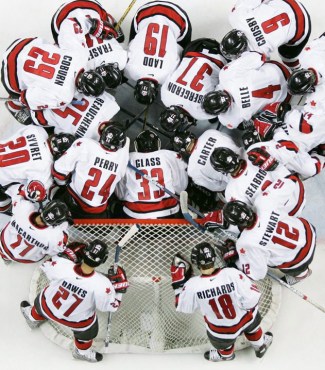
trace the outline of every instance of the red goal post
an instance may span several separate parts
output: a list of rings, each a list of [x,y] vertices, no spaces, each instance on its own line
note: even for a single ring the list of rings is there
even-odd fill
[[[176,312],[174,304],[174,292],[171,286],[170,272],[170,264],[176,252],[180,252],[189,258],[192,248],[198,243],[205,241],[215,244],[211,236],[203,234],[184,220],[173,219],[155,220],[141,220],[125,219],[105,220],[76,220],[75,224],[69,229],[70,234],[69,241],[78,241],[88,242],[96,238],[103,239],[110,247],[108,261],[97,269],[105,274],[114,261],[114,254],[116,243],[128,230],[135,223],[140,224],[141,228],[122,249],[120,256],[120,264],[125,268],[130,284],[128,291],[124,296],[120,309],[113,315],[109,347],[107,352],[144,353],[170,352],[185,353],[201,352],[209,348],[203,317],[200,312],[189,315]],[[263,317],[262,326],[264,330],[270,329],[277,315],[281,300],[281,287],[269,277],[258,283],[262,296],[259,307]],[[48,322],[40,327],[46,337],[63,347],[69,349],[73,341],[72,332],[67,328],[52,322]],[[43,287],[47,284],[47,279],[38,267],[34,272],[30,288],[30,300],[32,301]],[[104,351],[103,343],[106,333],[107,313],[98,312],[99,324],[99,333],[94,343],[97,349]],[[236,343],[236,351],[248,346],[245,336],[241,336]],[[220,259],[217,264],[223,265]]]

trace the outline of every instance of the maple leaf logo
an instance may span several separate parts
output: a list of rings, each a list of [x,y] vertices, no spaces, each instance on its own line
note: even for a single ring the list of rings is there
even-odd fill
[[[112,291],[111,290],[110,288],[106,288],[106,289],[105,293],[108,294]]]
[[[246,252],[247,251],[243,248],[241,248],[240,251],[241,254],[245,254]]]

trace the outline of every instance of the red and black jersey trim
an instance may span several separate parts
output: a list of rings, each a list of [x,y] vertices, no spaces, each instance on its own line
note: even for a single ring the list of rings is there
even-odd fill
[[[299,189],[299,194],[297,203],[295,207],[289,212],[289,216],[293,216],[300,210],[305,199],[305,189],[303,184],[300,178],[296,175],[290,175],[286,177],[290,179],[294,182],[298,183]]]
[[[46,287],[41,294],[40,299],[40,305],[43,313],[50,319],[63,325],[68,327],[77,329],[86,328],[90,326],[95,322],[96,318],[96,314],[95,314],[88,318],[84,320],[82,320],[78,322],[74,322],[56,317],[48,306],[44,295],[48,287]]]
[[[136,16],[136,21],[138,25],[143,19],[149,18],[153,16],[159,15],[163,16],[167,18],[178,26],[180,30],[180,33],[182,36],[187,29],[188,27],[188,19],[185,18],[178,12],[173,7],[166,5],[153,5],[142,9],[138,12]]]
[[[69,174],[67,175],[59,172],[55,169],[55,165],[53,164],[51,169],[51,173],[53,177],[58,179],[59,180],[64,181],[68,178]]]
[[[308,123],[309,122],[305,120],[303,115],[301,115],[301,118],[299,124],[299,131],[305,134],[309,134],[313,132],[313,126]]]
[[[124,206],[130,210],[137,213],[142,214],[148,213],[151,212],[156,212],[170,209],[175,207],[179,204],[175,198],[169,197],[171,198],[165,198],[163,199],[159,202],[124,202]]]
[[[220,326],[213,324],[209,322],[206,316],[204,316],[204,319],[209,329],[213,332],[217,334],[224,334],[233,335],[241,331],[242,331],[243,327],[250,323],[253,319],[253,315],[252,311],[248,311],[241,319],[237,324],[230,326]]]
[[[278,143],[282,146],[280,147],[285,147],[287,150],[292,151],[296,153],[298,153],[299,149],[297,145],[293,142],[289,140],[279,140]]]
[[[39,125],[40,124],[42,126],[48,127],[49,125],[47,120],[46,119],[42,110],[38,110],[33,113],[35,113],[35,117]]]
[[[10,51],[6,58],[6,71],[4,70],[5,65],[4,61],[3,64],[2,73],[7,73],[7,79],[9,86],[5,83],[4,77],[1,79],[6,89],[9,93],[12,92],[21,95],[21,90],[19,86],[18,76],[17,71],[17,65],[18,57],[22,50],[36,38],[26,38],[28,39],[23,39],[16,44]]]
[[[304,246],[300,250],[292,261],[286,262],[276,267],[280,269],[286,269],[293,268],[297,265],[304,261],[309,254],[311,250],[315,248],[315,235],[316,235],[315,231],[312,226],[308,221],[303,218],[299,218],[299,220],[303,223],[305,230],[305,236],[306,242]]]
[[[84,212],[88,213],[97,214],[101,213],[105,211],[107,207],[108,201],[105,203],[99,206],[92,206],[84,202],[74,190],[69,186],[68,185],[67,189],[69,193],[80,207]]]
[[[306,33],[306,28],[310,26],[310,22],[309,15],[305,8],[304,8],[302,4],[294,0],[282,0],[290,6],[295,16],[296,26],[296,30],[295,34],[292,39],[287,43],[290,45],[295,44],[300,41],[302,41],[306,38],[304,36]]]
[[[191,57],[204,58],[210,61],[216,65],[221,69],[224,67],[224,63],[218,59],[210,57],[202,53],[198,52],[190,51],[185,54],[184,57]]]
[[[285,79],[286,81],[290,77],[291,73],[287,67],[281,63],[273,60],[269,60],[271,61],[266,61],[265,63],[276,65],[281,71],[282,72]]]

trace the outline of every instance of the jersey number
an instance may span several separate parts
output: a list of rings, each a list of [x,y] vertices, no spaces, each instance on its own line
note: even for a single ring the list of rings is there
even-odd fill
[[[87,174],[93,178],[86,181],[81,193],[81,196],[86,199],[90,201],[92,200],[95,194],[95,192],[89,189],[92,187],[96,188],[97,187],[99,183],[101,178],[102,172],[100,169],[95,168],[91,168]],[[116,177],[116,174],[111,174],[99,191],[98,194],[99,195],[103,197],[102,202],[103,205],[108,199],[110,195],[110,188]]]
[[[56,70],[52,65],[57,65],[60,61],[60,54],[54,53],[51,57],[48,52],[41,49],[37,47],[33,47],[27,55],[33,59],[27,59],[24,64],[23,68],[25,72],[31,73],[47,79],[52,79],[54,75]],[[37,67],[35,67],[36,62],[40,56],[43,63],[39,63]]]
[[[291,231],[289,225],[285,223],[280,221],[277,226],[276,232],[278,235],[282,235],[289,240],[286,240],[277,236],[273,236],[272,238],[272,242],[274,243],[290,249],[295,249],[297,244],[292,242],[297,242],[299,239],[299,230],[293,227]]]
[[[236,312],[232,302],[231,296],[229,294],[225,294],[220,296],[216,299],[211,299],[209,300],[209,304],[213,311],[219,320],[220,319],[226,318],[229,319],[234,319],[236,316]],[[217,300],[222,312],[221,313],[219,309],[216,300]]]
[[[195,91],[199,92],[203,89],[204,85],[199,81],[201,81],[205,78],[205,74],[209,76],[211,76],[213,71],[211,66],[209,64],[205,63],[204,63],[198,71],[194,78],[192,80],[190,84],[190,88]],[[182,85],[187,86],[188,82],[187,83],[184,79],[186,75],[196,62],[197,62],[198,58],[192,58],[190,62],[187,67],[184,71],[178,78],[176,82]]]
[[[82,299],[75,294],[70,294],[70,292],[61,286],[53,297],[52,300],[53,305],[59,310],[62,305],[63,304],[59,301],[62,300],[66,301],[69,297],[73,297],[75,300],[72,304],[63,314],[64,315],[62,316],[69,317],[74,310],[82,303],[83,299]]]
[[[60,117],[64,119],[70,116],[74,119],[72,123],[72,125],[76,126],[79,122],[82,117],[82,115],[78,112],[83,112],[87,109],[89,105],[89,101],[87,101],[84,97],[82,100],[83,104],[74,105],[72,104],[64,109],[63,110],[59,109],[53,109],[53,112]]]
[[[138,200],[141,201],[146,200],[150,200],[151,196],[149,180],[146,179],[140,175],[141,174],[136,173],[136,179],[138,180],[142,180],[140,184],[140,186],[143,188],[143,192],[138,192]],[[155,179],[160,184],[165,187],[164,179],[163,170],[162,168],[152,168],[149,176]],[[163,197],[165,193],[163,190],[160,189],[158,190],[153,191],[153,196],[155,199]],[[144,169],[141,169],[143,173],[148,176],[148,170]]]
[[[267,87],[252,91],[252,97],[258,98],[271,99],[273,98],[273,93],[276,91],[280,91],[281,89],[281,85],[269,85]]]
[[[2,144],[0,144],[0,167],[6,167],[22,163],[28,162],[30,159],[30,155],[28,150],[26,149],[23,150],[22,148],[26,147],[27,143],[26,138],[22,136],[16,139],[16,142],[12,141]],[[13,151],[6,154],[1,154],[6,152],[6,148],[7,146],[9,150]],[[16,150],[19,149],[21,150]]]
[[[159,46],[158,57],[164,58],[163,57],[165,56],[166,52],[166,48],[168,32],[169,28],[167,25],[163,25],[161,32],[160,39],[159,41],[155,36],[152,35],[157,34],[159,34],[161,26],[159,24],[155,23],[150,23],[148,26],[145,40],[144,49],[144,53],[147,55],[152,56],[156,55],[158,44],[159,42]]]
[[[289,24],[290,22],[290,20],[287,14],[286,13],[282,13],[268,20],[261,23],[261,26],[265,34],[266,33],[267,34],[276,31],[279,27],[279,23],[281,26],[285,26]]]
[[[24,240],[23,240],[21,235],[18,234],[17,237],[17,241],[11,244],[10,245],[11,248],[14,249],[19,247],[22,243],[22,242],[27,246],[18,254],[22,257],[24,257],[28,252],[34,248],[34,246],[30,244]]]

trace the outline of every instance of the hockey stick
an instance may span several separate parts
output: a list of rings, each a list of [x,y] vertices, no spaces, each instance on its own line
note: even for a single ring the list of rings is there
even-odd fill
[[[145,107],[141,112],[134,116],[132,120],[131,121],[127,120],[126,123],[125,127],[125,131],[129,129],[142,115],[146,111],[147,107]]]
[[[191,208],[188,203],[188,194],[185,190],[180,193],[180,204],[182,213],[185,219],[196,228],[203,233],[208,235],[215,239],[218,242],[224,243],[224,240],[220,238],[214,233],[209,231],[194,220],[192,216],[190,215],[189,210]],[[222,233],[223,235],[226,239],[231,239],[235,241],[236,241],[237,238],[232,234],[228,232],[220,227],[219,229],[218,227],[220,237]],[[201,217],[204,217],[203,213]]]
[[[268,272],[267,275],[297,295],[301,298],[309,303],[324,313],[325,313],[325,308],[323,307],[319,304],[315,302],[308,298],[305,294],[283,281],[278,277],[270,272]]]
[[[16,102],[20,103],[19,98],[15,98],[7,97],[9,98],[1,97],[0,96],[0,101],[5,102]],[[71,104],[76,105],[83,105],[85,104],[82,100],[78,100],[74,99],[71,102]]]
[[[115,252],[113,268],[114,273],[118,272],[117,271],[120,253],[124,245],[127,244],[130,239],[140,230],[140,226],[138,224],[134,224],[122,238],[118,243],[116,247]],[[109,312],[108,315],[107,323],[106,336],[104,340],[104,346],[107,348],[109,344],[110,334],[111,330],[112,312]]]
[[[130,11],[133,6],[136,2],[136,0],[132,0],[131,2],[121,17],[117,23],[115,27],[115,29],[117,32],[120,28],[122,23]]]
[[[140,170],[129,162],[128,163],[128,167],[135,171],[137,173],[142,177],[147,180],[166,193],[179,202],[180,202],[180,197],[165,187],[157,181]],[[189,205],[188,208],[193,212],[197,214],[198,216],[203,217],[205,216],[200,212],[200,211],[193,207]]]

